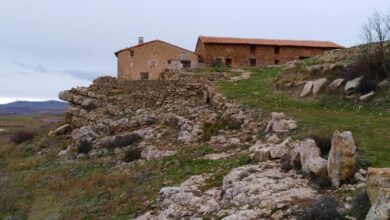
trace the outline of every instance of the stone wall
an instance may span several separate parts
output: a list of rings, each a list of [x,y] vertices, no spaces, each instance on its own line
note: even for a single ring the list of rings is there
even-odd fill
[[[290,61],[296,60],[300,58],[311,57],[322,53],[327,50],[323,48],[295,47],[281,46],[278,54],[275,53],[275,46],[256,46],[256,52],[254,56],[251,56],[250,50],[251,46],[242,44],[243,45],[237,44],[203,44],[198,46],[198,48],[196,52],[200,54],[203,59],[205,64],[210,65],[212,64],[214,59],[221,58],[224,63],[228,57],[229,58],[232,59],[232,66],[250,66],[250,59],[252,58],[256,59],[256,65],[259,66],[279,64],[284,64]]]
[[[118,60],[118,79],[123,80],[140,80],[141,78],[140,73],[148,73],[151,80],[155,80],[159,79],[160,73],[167,69],[178,69],[179,67],[173,65],[179,61],[183,60],[191,62],[191,67],[197,67],[198,61],[198,56],[194,53],[177,47],[161,41],[152,41],[139,46],[137,46],[121,51],[117,54]]]

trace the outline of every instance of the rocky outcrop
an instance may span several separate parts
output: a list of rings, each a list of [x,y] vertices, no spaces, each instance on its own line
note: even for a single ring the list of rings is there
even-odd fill
[[[325,87],[328,82],[328,79],[326,78],[322,78],[315,80],[313,83],[313,94],[317,94],[318,93]]]
[[[344,90],[346,96],[348,97],[352,97],[356,92],[357,87],[359,86],[363,78],[363,76],[359,76],[361,77],[358,77],[352,80],[346,82],[346,84]]]
[[[374,203],[376,199],[383,189],[386,189],[390,190],[390,168],[368,168],[367,175],[366,186],[366,190],[371,203],[372,204]]]
[[[265,132],[268,132],[285,133],[289,131],[297,128],[297,125],[295,120],[289,119],[287,117],[284,113],[272,112],[271,120],[269,121],[267,126]]]
[[[355,167],[356,147],[352,135],[350,131],[343,132],[335,131],[332,138],[332,144],[330,152],[329,152],[327,168],[329,177],[331,178],[333,186],[338,187],[340,186],[341,182],[345,181],[354,175],[355,171]]]
[[[311,92],[313,87],[314,82],[312,81],[307,81],[304,86],[302,91],[300,95],[300,97],[304,97],[308,96]]]
[[[311,139],[306,139],[300,143],[299,150],[300,158],[300,162],[302,169],[302,171],[308,174],[316,174],[314,175],[319,176],[323,177],[326,176],[327,170],[327,161],[324,159],[320,157],[321,153],[315,141]]]
[[[359,97],[359,100],[363,102],[368,100],[374,96],[376,94],[374,93],[376,92],[372,91]]]
[[[71,131],[71,128],[69,124],[64,124],[66,125],[63,125],[54,130],[53,134],[56,135],[62,135],[67,133]]]
[[[372,220],[370,219],[381,220],[386,220],[390,219],[390,189],[383,189],[374,202],[371,207],[366,217],[366,220]]]
[[[390,168],[369,168],[367,172],[367,176],[366,189],[370,202],[372,205],[370,210],[366,218],[367,219],[375,219],[384,220],[390,218]]]
[[[193,218],[201,218],[207,216],[217,216],[223,219],[265,219],[274,218],[283,219],[290,215],[287,209],[298,201],[302,201],[309,200],[315,196],[316,191],[311,188],[308,181],[302,178],[294,172],[282,173],[279,170],[279,163],[269,161],[258,165],[249,165],[233,169],[228,175],[224,177],[222,187],[212,188],[203,192],[199,189],[208,177],[208,175],[193,176],[181,184],[177,187],[166,187],[161,189],[157,204],[158,209],[153,212],[148,212],[137,218],[138,220],[145,219]]]
[[[87,153],[92,150],[93,144],[96,139],[98,135],[93,131],[92,127],[88,126],[86,126],[79,129],[77,129],[73,130],[72,134],[72,138],[74,142],[75,147],[77,148],[77,152],[80,153]]]

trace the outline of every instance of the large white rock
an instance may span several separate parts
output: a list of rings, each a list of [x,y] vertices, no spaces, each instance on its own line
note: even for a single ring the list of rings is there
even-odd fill
[[[375,95],[375,93],[376,92],[372,91],[359,97],[360,102],[361,101],[365,101],[369,99]]]
[[[300,97],[304,97],[310,94],[312,90],[314,82],[312,81],[307,81],[304,86],[302,91],[300,95]]]
[[[320,90],[322,90],[328,82],[328,79],[326,78],[322,78],[315,80],[313,83],[313,94],[317,94]]]
[[[348,90],[355,89],[360,85],[360,83],[363,78],[363,76],[359,76],[361,77],[358,77],[354,79],[347,82],[345,87],[344,90],[345,91],[347,92]]]
[[[390,218],[390,190],[388,189],[382,189],[380,193],[372,204],[372,205],[366,217],[366,220],[389,220]]]
[[[296,120],[288,119],[284,113],[274,112],[272,112],[271,120],[268,123],[266,130],[265,130],[267,133],[272,131],[278,133],[285,133],[289,131],[297,128]]]
[[[328,87],[334,89],[339,88],[345,80],[342,78],[337,78],[339,79],[335,79],[332,83],[330,83]]]
[[[332,146],[328,158],[328,162],[327,166],[328,174],[331,180],[334,187],[339,187],[342,181],[346,181],[346,180],[354,175],[355,171],[355,167],[356,147],[352,135],[350,131],[343,132],[335,131],[332,138]]]
[[[312,173],[318,176],[326,176],[327,161],[324,159],[320,157],[321,152],[316,143],[313,139],[304,139],[306,140],[302,141],[299,147],[300,160],[302,169],[302,171],[308,174]]]

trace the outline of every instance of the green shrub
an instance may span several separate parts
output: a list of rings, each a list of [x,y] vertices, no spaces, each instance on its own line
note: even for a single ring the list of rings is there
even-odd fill
[[[362,190],[357,193],[356,193],[352,199],[351,206],[352,204],[352,209],[350,212],[352,216],[356,217],[357,220],[364,220],[371,207],[371,205],[367,194],[365,190]]]
[[[26,141],[33,139],[35,136],[34,132],[30,131],[18,131],[20,132],[13,133],[10,138],[11,142],[15,143],[16,144],[20,144]]]
[[[311,206],[304,210],[303,213],[300,213],[298,219],[303,220],[333,220],[344,219],[344,216],[338,212],[337,207],[338,205],[335,199],[331,197],[320,197],[313,202]]]

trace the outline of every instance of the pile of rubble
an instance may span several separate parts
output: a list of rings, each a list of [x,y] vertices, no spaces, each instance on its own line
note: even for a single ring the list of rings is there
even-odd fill
[[[245,143],[254,143],[261,124],[256,119],[257,115],[255,111],[227,101],[224,97],[213,88],[212,81],[223,78],[225,75],[195,74],[185,74],[181,77],[174,75],[165,76],[165,80],[147,81],[122,82],[110,77],[102,77],[98,79],[89,87],[77,87],[59,94],[59,98],[70,103],[67,112],[67,118],[69,123],[51,132],[51,135],[61,135],[71,131],[74,144],[59,153],[63,156],[70,155],[76,151],[78,156],[101,157],[108,155],[113,150],[121,162],[129,159],[126,155],[137,154],[134,158],[152,159],[173,154],[181,146],[188,146],[202,143],[201,138],[204,133],[203,129],[206,123],[212,124],[222,121],[235,125],[235,129],[211,138],[210,142],[212,146],[239,146]]]

